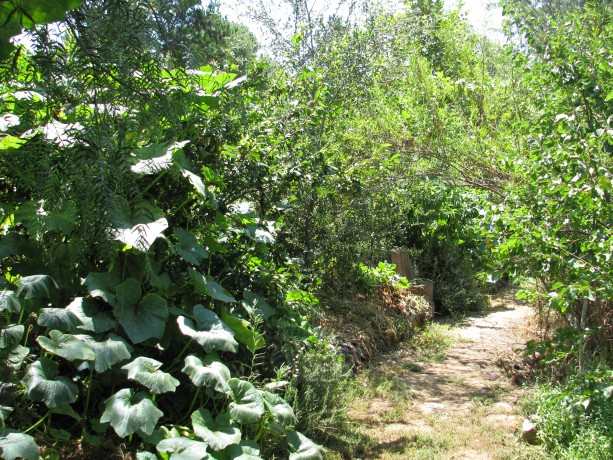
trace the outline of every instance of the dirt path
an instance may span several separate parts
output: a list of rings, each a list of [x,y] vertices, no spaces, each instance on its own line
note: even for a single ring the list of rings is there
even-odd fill
[[[524,344],[534,324],[532,308],[516,303],[512,291],[493,299],[491,311],[469,316],[458,324],[440,328],[452,341],[443,358],[435,362],[420,360],[410,348],[405,348],[383,357],[371,370],[368,378],[374,390],[373,398],[356,407],[352,417],[365,427],[376,445],[361,458],[396,459],[512,459],[523,453],[525,446],[517,442],[516,430],[521,422],[517,403],[526,390],[516,386],[497,365],[499,360]]]

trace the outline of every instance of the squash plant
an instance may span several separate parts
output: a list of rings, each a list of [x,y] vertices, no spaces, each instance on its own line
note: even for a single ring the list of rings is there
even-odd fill
[[[235,74],[214,72],[209,66],[195,70],[167,69],[145,53],[128,75],[119,56],[90,53],[94,36],[76,35],[54,49],[54,61],[34,61],[24,53],[14,60],[15,68],[4,73],[0,90],[0,169],[11,186],[0,191],[0,259],[2,266],[0,305],[0,358],[2,371],[0,393],[0,455],[4,458],[39,458],[38,440],[62,442],[77,439],[97,445],[103,436],[117,436],[133,449],[142,449],[137,458],[258,459],[266,445],[284,438],[291,459],[322,458],[322,448],[294,429],[296,418],[282,395],[264,389],[255,371],[258,355],[267,345],[266,333],[277,321],[304,324],[299,310],[282,300],[293,284],[273,284],[267,270],[291,278],[291,273],[270,254],[275,242],[276,221],[261,221],[247,196],[225,193],[224,166],[214,154],[223,137],[219,136],[224,124],[223,106],[242,96]],[[80,9],[68,22],[78,30],[83,24]],[[246,267],[233,266],[234,260],[246,260]]]

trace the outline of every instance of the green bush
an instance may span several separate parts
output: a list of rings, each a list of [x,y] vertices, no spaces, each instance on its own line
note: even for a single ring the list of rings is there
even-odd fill
[[[539,437],[547,449],[557,459],[582,459],[605,460],[613,457],[613,406],[611,398],[613,387],[613,372],[609,370],[592,375],[583,380],[569,380],[566,384],[558,386],[544,384],[539,387],[529,403],[530,410],[534,413]]]

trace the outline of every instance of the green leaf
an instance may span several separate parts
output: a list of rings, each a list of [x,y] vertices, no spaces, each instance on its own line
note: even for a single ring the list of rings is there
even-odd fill
[[[115,308],[114,311],[115,316],[126,332],[132,342],[136,344],[143,342],[151,338],[162,338],[168,316],[168,308],[165,300],[156,294],[151,293],[144,296],[138,304],[133,306],[121,304],[122,308]]]
[[[18,149],[28,141],[18,137],[7,135],[0,139],[0,151],[10,150],[14,149]]]
[[[289,455],[290,460],[324,460],[324,449],[299,432],[293,431],[288,431],[286,434],[288,442],[297,451]]]
[[[276,309],[268,304],[265,299],[258,295],[246,289],[243,293],[243,301],[241,301],[241,305],[245,308],[251,317],[259,316],[265,321],[267,320],[276,313]]]
[[[149,452],[137,452],[136,456],[137,460],[158,460],[158,458],[156,454]]]
[[[33,275],[31,276],[23,277],[17,281],[19,288],[17,292],[17,296],[27,299],[40,298],[51,298],[51,293],[50,289],[53,287],[58,288],[58,286],[52,278],[47,275]]]
[[[233,444],[238,444],[241,439],[241,431],[233,425],[229,414],[225,413],[218,415],[214,421],[209,409],[201,408],[192,413],[191,417],[194,433],[209,445],[214,451],[220,451]]]
[[[43,357],[30,365],[23,380],[29,398],[33,401],[43,401],[50,408],[57,407],[66,404],[70,404],[76,401],[78,396],[78,387],[65,377],[61,376],[56,378],[58,371],[58,364],[47,358]]]
[[[170,141],[160,144],[154,144],[138,149],[134,152],[135,156],[141,160],[131,167],[133,173],[145,175],[156,174],[171,167],[173,163],[173,152],[180,149],[191,141],[186,140],[181,142]]]
[[[0,311],[6,311],[9,313],[19,313],[21,310],[21,306],[18,298],[13,291],[2,291],[0,294]]]
[[[158,394],[169,392],[174,392],[180,382],[169,374],[159,370],[163,363],[153,359],[144,357],[138,357],[130,363],[123,366],[122,369],[128,371],[128,378],[138,382],[148,388],[151,393]]]
[[[79,422],[83,419],[82,418],[70,405],[66,404],[49,409],[51,413],[56,414],[65,415],[70,417]]]
[[[297,420],[294,414],[292,407],[279,395],[265,391],[261,391],[262,399],[266,408],[272,415],[275,420],[285,426],[292,426],[297,424]]]
[[[228,382],[230,389],[229,394],[233,401],[229,406],[229,411],[232,418],[240,424],[249,424],[258,422],[265,411],[263,400],[258,390],[249,382],[235,378],[231,378]]]
[[[133,348],[121,337],[114,334],[109,334],[107,340],[101,342],[88,335],[76,335],[75,337],[87,344],[95,352],[95,358],[93,364],[94,368],[98,373],[102,373],[110,369],[116,364],[130,358]]]
[[[51,353],[62,357],[70,361],[80,360],[89,361],[93,361],[95,357],[94,351],[85,343],[78,339],[74,335],[68,334],[64,334],[57,330],[53,330],[49,332],[50,338],[43,336],[37,337],[37,341],[42,348]]]
[[[77,213],[76,204],[71,201],[65,201],[62,205],[61,209],[57,211],[51,212],[46,216],[45,222],[46,230],[51,231],[58,230],[65,235],[69,235],[73,228],[77,220]]]
[[[235,303],[236,301],[234,297],[226,290],[213,280],[207,278],[199,272],[191,268],[189,271],[191,277],[194,282],[194,290],[196,293],[206,295],[226,303]]]
[[[156,447],[159,452],[171,454],[168,460],[206,460],[211,458],[206,451],[207,447],[208,447],[206,443],[194,440],[184,437],[173,437],[162,440],[158,443]]]
[[[0,330],[0,349],[7,349],[12,347],[20,342],[23,336],[25,329],[23,325],[9,325]]]
[[[180,331],[185,335],[192,338],[204,348],[207,353],[216,350],[236,352],[238,343],[233,338],[234,333],[228,326],[224,324],[214,312],[203,307],[200,303],[194,307],[193,313],[196,323],[190,319],[183,316],[178,316],[177,321]]]
[[[19,458],[27,460],[38,460],[40,453],[37,445],[32,436],[22,433],[9,430],[0,430],[0,458],[7,460],[15,460]]]
[[[5,364],[12,369],[19,370],[22,366],[30,351],[30,349],[26,347],[19,345],[15,345],[9,352],[7,357],[5,361]]]
[[[94,300],[86,298],[76,297],[65,309],[69,311],[77,318],[81,324],[77,326],[77,329],[95,332],[96,333],[102,333],[112,329],[116,326],[117,322],[112,316],[110,312],[104,311],[100,309]]]
[[[79,319],[70,310],[63,308],[42,308],[40,311],[39,316],[37,321],[39,325],[47,328],[48,329],[57,329],[63,332],[74,332],[80,323]]]
[[[174,228],[174,235],[178,238],[180,246],[178,249],[178,253],[182,256],[184,260],[194,265],[198,266],[202,260],[208,258],[208,252],[199,244],[197,240],[192,234],[181,228]]]
[[[225,393],[229,391],[228,381],[231,377],[230,369],[214,355],[207,355],[203,363],[198,356],[190,355],[185,358],[185,365],[182,370],[191,380],[197,387],[207,386],[213,388],[218,392]]]
[[[98,273],[92,272],[83,280],[83,284],[87,289],[91,296],[95,298],[100,298],[109,304],[113,306],[116,300],[114,295],[116,287],[119,283],[119,279],[113,275],[106,273]]]
[[[122,316],[122,312],[133,309],[141,298],[142,294],[140,283],[133,278],[129,278],[124,282],[118,285],[117,286],[115,291],[116,301],[114,312],[116,316]]]
[[[258,332],[250,328],[251,324],[247,321],[233,316],[229,314],[224,310],[222,310],[222,319],[226,325],[232,329],[238,342],[244,345],[253,353],[264,347],[266,343],[262,335]]]
[[[140,430],[149,435],[153,432],[158,421],[162,417],[163,413],[155,405],[144,393],[134,393],[132,389],[125,388],[119,391],[107,399],[104,403],[105,409],[100,419],[102,423],[109,422],[119,436],[123,438]]]
[[[241,443],[237,445],[230,446],[227,451],[229,460],[263,460],[260,456],[260,449],[258,445],[252,441],[241,441]]]

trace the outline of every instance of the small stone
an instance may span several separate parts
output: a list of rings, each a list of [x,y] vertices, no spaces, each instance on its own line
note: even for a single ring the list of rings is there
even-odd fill
[[[498,380],[496,379],[500,378],[500,374],[496,373],[489,373],[487,377],[490,380]]]
[[[522,433],[521,438],[527,443],[532,445],[538,443],[537,436],[537,426],[528,419],[524,419],[522,427]]]

